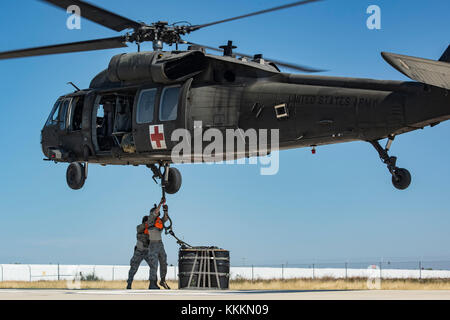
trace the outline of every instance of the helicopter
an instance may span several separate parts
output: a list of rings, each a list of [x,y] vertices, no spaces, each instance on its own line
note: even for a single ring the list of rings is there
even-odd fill
[[[178,129],[185,129],[193,140],[197,130],[204,131],[211,128],[224,132],[231,129],[279,130],[279,150],[310,147],[314,153],[316,146],[364,140],[373,146],[388,170],[394,187],[400,190],[407,189],[411,182],[411,175],[408,169],[397,167],[397,157],[388,155],[391,145],[397,135],[435,125],[450,118],[450,45],[438,61],[385,52],[380,53],[388,63],[414,81],[397,81],[310,75],[281,72],[279,66],[308,74],[323,70],[267,58],[260,54],[250,55],[236,52],[232,41],[218,48],[186,41],[182,37],[200,29],[223,23],[315,2],[320,0],[303,0],[235,17],[198,25],[176,24],[160,21],[149,24],[132,20],[82,0],[40,0],[65,10],[72,5],[79,6],[81,17],[118,32],[128,30],[127,34],[115,37],[10,51],[0,53],[0,60],[25,57],[128,47],[126,43],[135,43],[138,48],[137,52],[119,54],[112,57],[107,68],[93,78],[88,89],[81,89],[71,82],[76,91],[58,97],[41,132],[41,146],[46,161],[69,163],[66,174],[66,180],[69,187],[75,190],[82,189],[87,178],[89,163],[104,165],[145,165],[152,171],[155,182],[159,179],[164,192],[175,194],[181,187],[182,179],[180,171],[173,166],[172,152],[176,145],[169,137]],[[246,149],[244,153],[231,150],[233,159],[262,154],[256,145],[256,150]],[[148,41],[153,43],[153,51],[141,52],[140,45]],[[192,154],[187,160],[209,162],[201,156]],[[164,51],[164,45],[176,45],[176,50]],[[207,54],[206,49],[223,53],[219,55]],[[178,45],[188,45],[187,50],[179,50]],[[387,138],[386,147],[381,147],[380,141]]]

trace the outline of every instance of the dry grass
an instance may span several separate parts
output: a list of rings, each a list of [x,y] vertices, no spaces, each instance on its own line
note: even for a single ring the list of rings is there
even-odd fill
[[[237,290],[324,290],[363,290],[368,289],[367,284],[367,279],[363,278],[338,279],[328,278],[323,278],[321,279],[302,279],[280,280],[263,280],[255,281],[239,280],[230,282],[230,288]],[[424,280],[414,279],[394,279],[390,280],[381,280],[381,290],[450,290],[450,279],[428,279]]]
[[[320,279],[302,279],[280,280],[255,280],[257,281],[240,280],[230,281],[230,289],[235,290],[344,290],[346,289],[350,290],[367,289],[367,280],[363,278],[339,279],[324,278]],[[394,280],[382,280],[381,285],[381,290],[450,290],[450,279],[425,279],[421,280],[415,279],[396,279]],[[6,281],[0,283],[0,288],[14,288],[18,289],[26,288],[49,289],[66,289],[67,285],[66,281],[40,281],[30,282]],[[126,281],[81,281],[81,289],[125,289],[126,285]],[[148,281],[133,281],[133,289],[148,289]],[[177,289],[179,284],[175,281],[167,281],[169,285],[172,289]]]
[[[0,288],[29,289],[67,289],[68,287],[66,281],[36,281],[32,282],[14,281],[7,281],[3,282],[0,282]],[[125,289],[127,285],[126,281],[81,281],[81,289]],[[149,281],[133,281],[133,289],[148,289]],[[175,281],[167,281],[168,285],[172,288],[176,289],[178,287],[178,283]]]

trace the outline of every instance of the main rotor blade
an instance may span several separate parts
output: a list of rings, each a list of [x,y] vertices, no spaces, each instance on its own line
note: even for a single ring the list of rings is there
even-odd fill
[[[0,52],[0,60],[14,58],[36,56],[53,54],[66,53],[97,50],[110,49],[116,48],[127,47],[126,42],[126,38],[122,36],[118,37],[100,39],[78,42],[39,47],[10,51],[4,52]]]
[[[195,25],[189,28],[190,31],[194,31],[202,28],[214,25],[231,21],[245,18],[270,12],[279,10],[296,6],[303,5],[314,2],[320,1],[322,0],[302,0],[304,1],[299,1],[292,3],[263,10],[243,15],[218,21],[200,25]]]
[[[275,63],[277,66],[281,66],[289,69],[310,73],[323,72],[327,70],[322,70],[309,67],[296,64],[289,63],[273,59],[262,57],[267,61]],[[220,49],[213,47],[200,44],[192,43],[193,42],[184,41],[185,44],[189,44],[194,46],[203,47],[207,49],[208,49],[219,52],[223,52],[223,49]],[[234,55],[244,57],[251,59],[253,59],[253,56],[251,55],[235,52],[233,52]]]
[[[140,28],[143,24],[121,16],[109,11],[93,5],[84,1],[78,0],[40,0],[53,5],[61,8],[65,10],[70,6],[75,5],[80,8],[80,15],[85,18],[116,31],[121,31],[125,29],[131,28],[136,29]]]

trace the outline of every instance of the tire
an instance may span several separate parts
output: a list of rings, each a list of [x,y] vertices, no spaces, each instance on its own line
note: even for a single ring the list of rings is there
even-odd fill
[[[170,167],[169,169],[168,182],[166,186],[165,187],[165,192],[169,194],[174,194],[179,191],[180,188],[182,183],[182,177],[180,172],[178,169]]]
[[[411,176],[410,172],[406,169],[402,168],[399,168],[395,170],[395,177],[393,174],[392,178],[392,182],[395,188],[402,190],[408,188],[411,182]]]
[[[83,165],[81,163],[77,162],[72,162],[68,167],[66,173],[66,180],[69,187],[74,190],[78,190],[82,188],[84,184],[86,179],[85,174],[85,169]]]

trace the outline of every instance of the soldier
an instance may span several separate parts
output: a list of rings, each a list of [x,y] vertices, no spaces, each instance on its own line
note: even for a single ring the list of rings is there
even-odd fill
[[[133,256],[130,261],[130,268],[127,283],[127,289],[131,289],[134,276],[136,273],[143,259],[144,259],[150,267],[150,260],[148,255],[149,249],[148,224],[148,216],[144,216],[142,220],[142,224],[137,226],[137,242],[135,247]]]
[[[158,261],[160,265],[160,286],[166,289],[170,289],[165,280],[167,272],[167,256],[163,244],[161,235],[164,228],[164,224],[168,219],[168,206],[164,204],[166,199],[162,198],[158,206],[156,206],[150,210],[150,214],[148,222],[149,226],[149,239],[150,275],[150,282],[149,289],[161,289],[157,284],[157,275]],[[159,217],[160,213],[160,208],[163,203],[164,214],[162,219]]]

